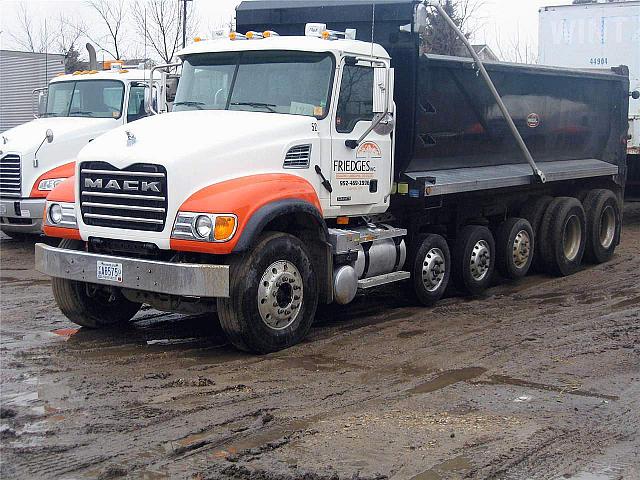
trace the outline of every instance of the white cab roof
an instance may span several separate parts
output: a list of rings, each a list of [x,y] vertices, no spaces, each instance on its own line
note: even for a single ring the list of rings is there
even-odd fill
[[[131,69],[124,69],[122,70],[110,70],[98,71],[95,73],[87,73],[69,74],[57,76],[52,79],[50,83],[65,81],[104,80],[119,80],[127,82],[134,81],[147,81],[151,75],[151,70]],[[156,73],[155,78],[159,78],[160,75]]]
[[[367,42],[341,39],[335,40],[325,40],[320,38],[307,36],[275,36],[269,38],[250,40],[231,40],[227,38],[195,42],[179,52],[178,56],[182,58],[190,54],[220,52],[253,51],[284,50],[310,52],[329,52],[335,55],[341,55],[345,54],[363,56],[372,56],[372,44]],[[373,44],[373,57],[388,59],[389,55],[381,45]]]

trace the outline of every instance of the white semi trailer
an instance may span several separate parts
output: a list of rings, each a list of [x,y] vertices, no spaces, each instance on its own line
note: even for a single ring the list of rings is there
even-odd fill
[[[640,96],[638,92],[640,88],[640,1],[634,0],[602,1],[594,0],[570,5],[544,7],[540,9],[539,26],[539,63],[556,66],[607,70],[613,66],[624,65],[629,66],[631,90],[629,116],[630,124],[628,148],[628,168],[627,185],[628,193],[636,197],[640,197]]]

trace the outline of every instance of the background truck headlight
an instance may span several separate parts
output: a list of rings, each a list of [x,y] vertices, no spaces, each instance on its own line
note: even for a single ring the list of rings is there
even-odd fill
[[[60,227],[78,229],[75,205],[73,203],[61,202],[46,202],[46,214],[45,219],[48,226]]]
[[[40,181],[38,185],[38,190],[41,191],[49,191],[53,190],[56,186],[65,180],[67,179],[65,178],[56,178],[52,179],[45,179]]]
[[[56,203],[52,204],[49,210],[49,217],[52,224],[57,225],[62,221],[63,214],[61,205],[59,204]]]
[[[171,237],[175,239],[201,241],[219,243],[225,242],[231,240],[237,231],[238,223],[236,215],[232,214],[215,214],[192,212],[178,212]]]

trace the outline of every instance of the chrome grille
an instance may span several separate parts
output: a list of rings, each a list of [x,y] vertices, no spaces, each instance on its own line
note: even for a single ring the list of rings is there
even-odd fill
[[[80,202],[82,218],[86,225],[147,231],[162,231],[165,225],[167,210],[167,177],[165,168],[159,165],[147,164],[136,164],[123,169],[119,169],[105,162],[85,162],[80,165],[80,185],[81,197]]]
[[[8,197],[21,197],[21,167],[20,156],[11,154],[5,156],[0,159],[0,195]]]
[[[298,145],[290,148],[286,155],[283,167],[286,168],[308,168],[309,166],[311,154],[311,145]]]

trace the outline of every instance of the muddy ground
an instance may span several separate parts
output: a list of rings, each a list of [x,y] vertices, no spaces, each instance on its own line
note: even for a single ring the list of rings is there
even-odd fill
[[[324,310],[306,342],[287,351],[262,357],[239,353],[229,346],[212,318],[175,316],[147,309],[141,312],[129,328],[109,331],[78,330],[55,308],[48,279],[33,271],[33,244],[2,240],[1,357],[1,476],[8,479],[83,478],[358,479],[439,480],[458,478],[489,479],[640,479],[640,204],[627,207],[623,243],[611,263],[589,267],[565,280],[534,275],[516,284],[498,284],[480,299],[448,298],[432,309],[417,308],[404,298],[402,286],[384,289],[346,308]]]

